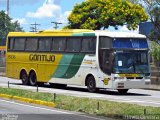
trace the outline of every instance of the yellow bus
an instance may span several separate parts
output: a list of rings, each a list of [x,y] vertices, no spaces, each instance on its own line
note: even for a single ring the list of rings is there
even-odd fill
[[[9,32],[7,40],[6,63],[6,73],[7,77],[18,79],[21,79],[24,85],[35,85],[43,83],[49,83],[52,85],[60,84],[67,85],[71,85],[86,86],[90,92],[94,92],[99,89],[106,89],[106,88],[118,90],[121,93],[126,93],[128,89],[137,88],[145,88],[149,86],[150,82],[149,55],[148,43],[145,36],[143,35],[132,33],[112,32],[102,31],[82,30],[55,30],[41,31],[36,33],[28,32]]]

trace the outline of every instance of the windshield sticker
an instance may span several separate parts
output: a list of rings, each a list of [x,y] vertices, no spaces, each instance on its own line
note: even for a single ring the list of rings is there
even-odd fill
[[[122,66],[122,61],[118,61],[118,66]]]

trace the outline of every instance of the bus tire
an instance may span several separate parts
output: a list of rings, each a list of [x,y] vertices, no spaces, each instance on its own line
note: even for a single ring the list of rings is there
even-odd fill
[[[25,85],[29,85],[28,75],[27,74],[25,70],[22,70],[20,76],[21,81],[22,79],[22,84]]]
[[[35,86],[37,85],[37,77],[35,72],[33,71],[31,71],[29,75],[29,79],[30,85]]]
[[[89,76],[87,79],[87,83],[86,81],[87,85],[87,88],[89,92],[96,92],[97,89],[96,86],[95,78],[93,76]]]
[[[127,94],[128,90],[129,89],[118,89],[119,94],[123,94],[121,95],[126,94]]]

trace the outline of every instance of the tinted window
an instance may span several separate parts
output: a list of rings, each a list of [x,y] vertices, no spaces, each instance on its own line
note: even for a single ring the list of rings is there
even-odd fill
[[[99,52],[99,62],[101,70],[105,73],[110,75],[113,71],[113,63],[114,57],[112,53],[113,53],[113,51],[105,49],[100,49]]]
[[[66,50],[70,52],[77,52],[81,51],[81,38],[75,38],[77,37],[73,38],[68,38],[67,41],[67,46]]]
[[[53,38],[52,47],[52,51],[64,51],[65,49],[65,44],[66,38],[61,38],[63,37],[57,38],[59,37],[55,38],[57,37]]]
[[[14,50],[24,50],[25,44],[25,38],[15,38],[14,46]],[[13,44],[13,43],[12,42],[12,44]]]
[[[129,38],[117,38],[113,40],[113,48],[148,48],[147,40],[146,39],[142,39],[134,38],[135,39],[131,38],[133,39]]]
[[[39,38],[39,46],[38,50],[41,51],[50,51],[51,47],[51,44],[52,38]]]
[[[90,38],[83,38],[82,43],[82,52],[95,52],[96,48],[96,38],[94,37]]]
[[[31,51],[36,51],[37,49],[38,39],[36,38],[27,38],[26,43],[26,50]]]
[[[10,48],[7,49],[12,50],[13,50],[14,38],[9,38],[9,43],[8,47]]]
[[[106,49],[111,48],[112,44],[112,39],[108,37],[100,37],[99,46],[100,49]]]
[[[6,38],[1,38],[0,41],[0,46],[5,46],[6,44]]]

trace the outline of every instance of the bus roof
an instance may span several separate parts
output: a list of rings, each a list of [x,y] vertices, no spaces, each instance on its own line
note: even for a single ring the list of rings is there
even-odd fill
[[[106,36],[114,38],[146,38],[146,36],[141,34],[135,33],[131,32],[133,33],[129,32],[115,32],[105,31],[101,31],[97,30],[99,31],[95,31],[95,34],[101,36]]]
[[[27,36],[79,36],[77,35],[83,36],[83,34],[88,33],[92,33],[92,35],[94,31],[93,30],[83,29],[67,29],[65,30],[48,30],[36,32],[9,32],[8,37],[12,37],[10,36],[14,37]]]
[[[39,36],[45,36],[43,37],[48,36],[97,36],[95,35],[102,36],[106,36],[114,38],[146,38],[146,36],[141,34],[128,32],[112,32],[104,30],[96,30],[96,31],[85,29],[67,29],[65,30],[48,30],[36,32],[10,32],[8,35],[8,37],[14,37],[29,36],[27,37],[32,36],[34,37]]]

